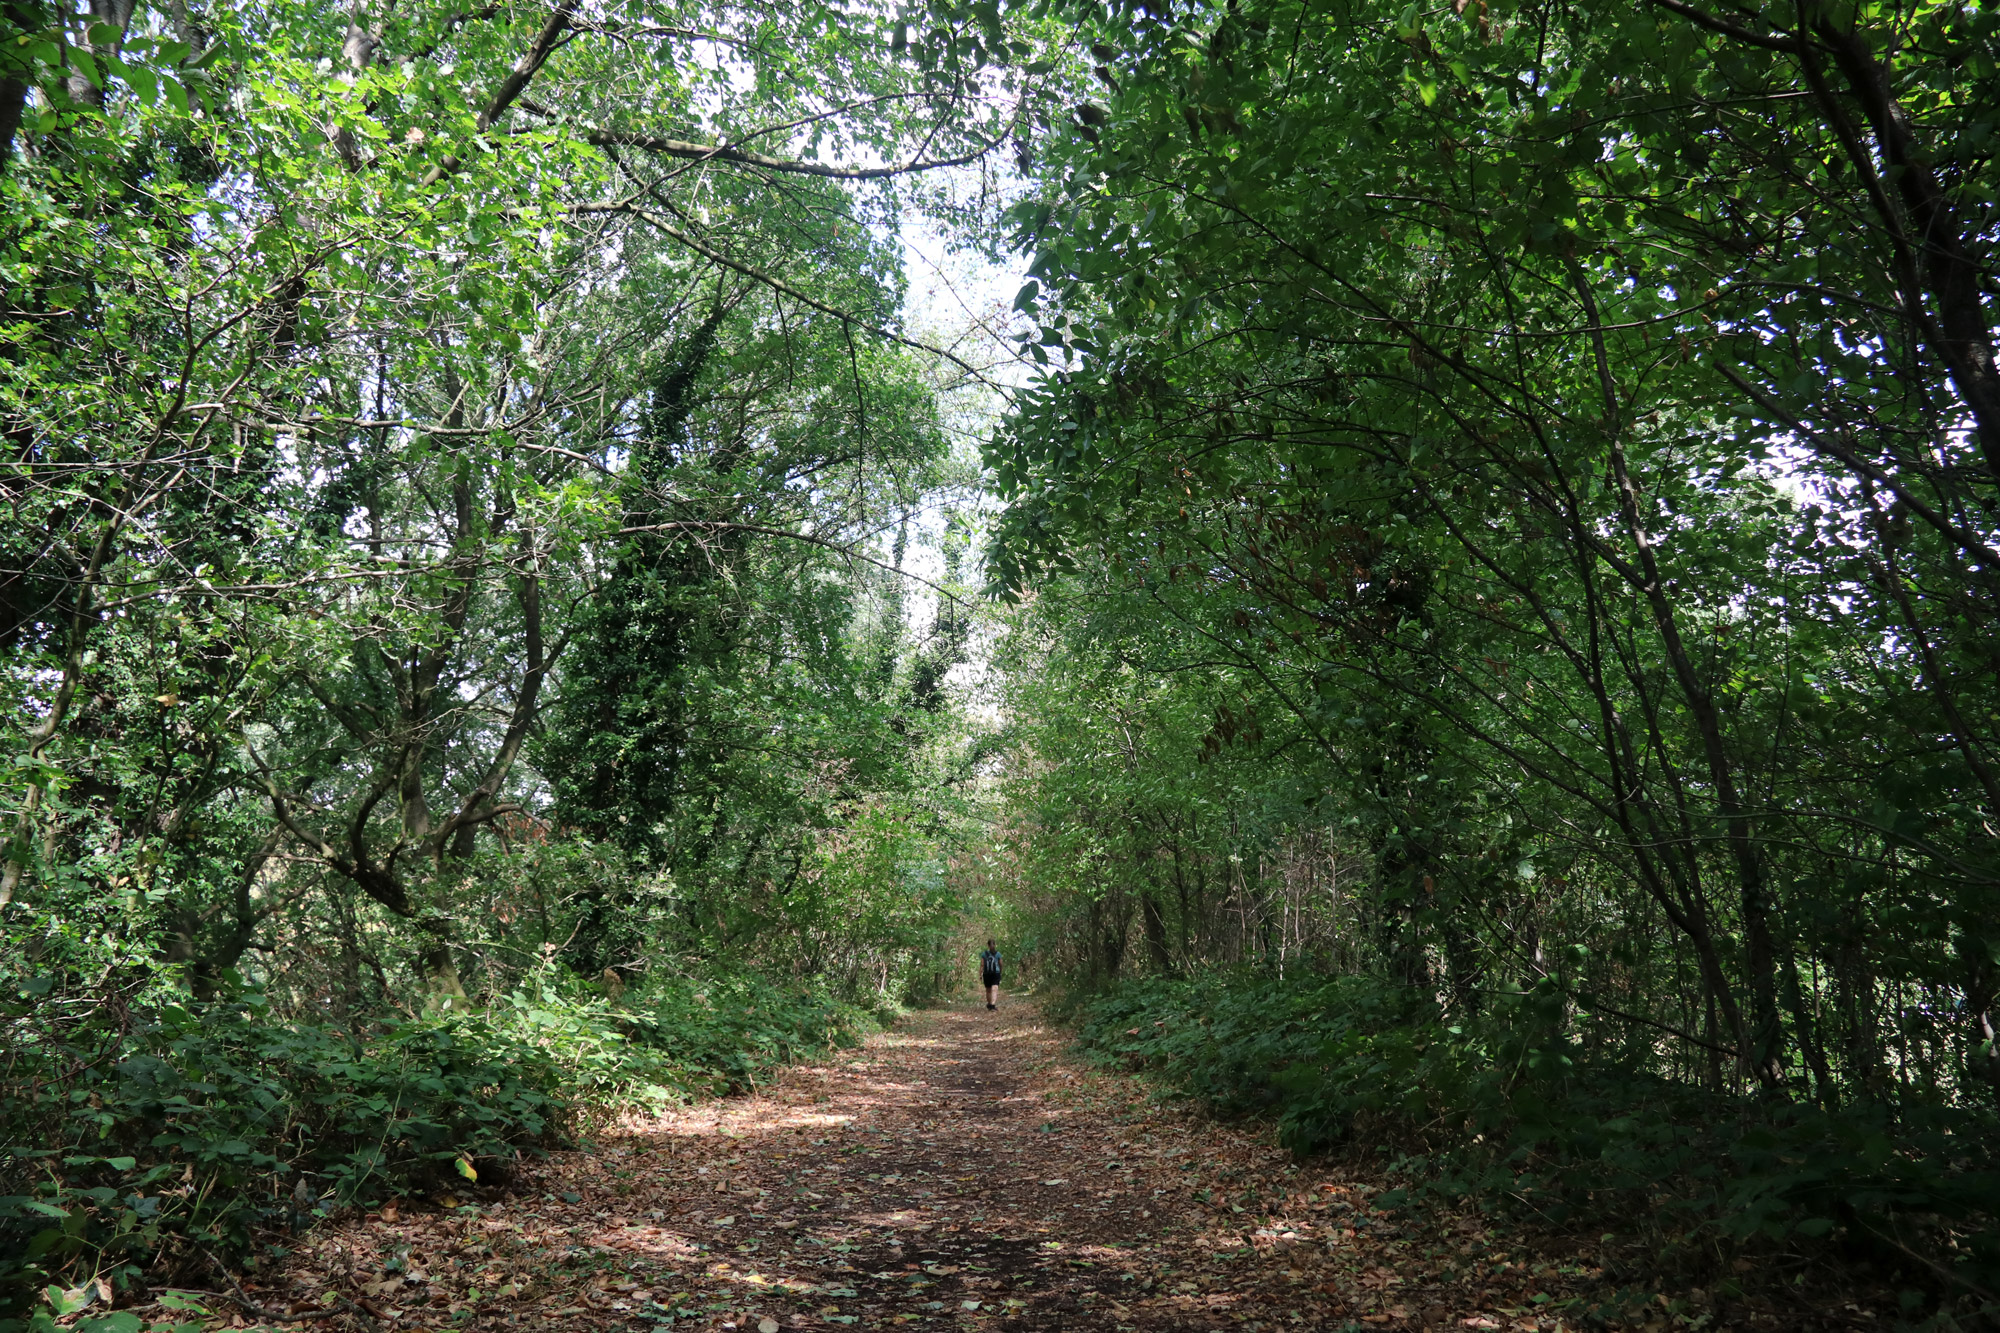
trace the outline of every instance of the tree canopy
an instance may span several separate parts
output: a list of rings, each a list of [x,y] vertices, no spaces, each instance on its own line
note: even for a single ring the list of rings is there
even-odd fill
[[[1395,1068],[1417,1106],[1532,1161],[1607,1162],[1646,1104],[1739,1163],[1723,1203],[1775,1238],[1840,1234],[1962,1301],[1995,1299],[1992,1124],[1999,1097],[2000,391],[1993,327],[1998,13],[1953,2],[1148,0],[410,5],[17,0],[0,8],[0,430],[0,692],[8,711],[0,917],[21,1086],[103,1099],[89,1050],[254,1049],[270,1028],[400,1052],[440,1040],[605,1050],[672,1042],[726,993],[825,1035],[834,1003],[934,998],[990,925],[1051,984],[1182,1017],[1225,1003],[1283,1049],[1309,1145],[1349,1132],[1357,1069]],[[1025,266],[1013,308],[943,327],[912,314],[905,240],[920,225],[972,257]],[[8,1147],[5,1195],[64,1210],[125,1167],[49,1173]],[[665,1088],[606,1057],[521,1086],[513,1143],[566,1080]],[[81,1230],[0,1275],[19,1286],[85,1250]],[[1577,1169],[1563,1208],[1628,1188]],[[1683,1156],[1642,1189],[1693,1191]],[[1219,1034],[1203,1059],[1254,1082]],[[47,1230],[15,1208],[0,1236]]]
[[[1517,1065],[1620,1071],[1581,1124],[1625,1123],[1662,1086],[1896,1119],[1904,1136],[1944,1105],[1977,1137],[2000,1089],[1994,834],[1996,482],[1992,368],[1994,15],[1948,5],[1285,4],[1073,9],[1099,85],[1009,218],[1031,268],[1017,299],[1041,373],[1017,395],[987,457],[1005,501],[992,574],[1019,606],[1010,697],[1024,747],[1011,782],[1016,820],[994,856],[1050,950],[1083,976],[1193,975],[1220,962],[1374,978],[1433,1047],[1548,1033]],[[1778,1191],[1892,1246],[1879,1194],[1824,1200],[1807,1181],[1871,1173],[1823,1141]],[[1334,1035],[1373,1012],[1323,1021],[1298,1050],[1342,1090],[1298,1112],[1337,1125],[1379,1070]],[[1517,1150],[1591,1160],[1601,1146],[1511,1102]],[[1159,1011],[1164,1028],[1224,1002],[1204,993]],[[1161,1038],[1199,1087],[1224,1077]],[[1580,1163],[1565,1208],[1608,1182]]]

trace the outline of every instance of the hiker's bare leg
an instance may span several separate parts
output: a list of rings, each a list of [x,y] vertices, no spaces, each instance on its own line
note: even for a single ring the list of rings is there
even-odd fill
[[[997,984],[990,984],[985,987],[987,1008],[992,1009],[997,1008],[997,1001],[999,988]]]

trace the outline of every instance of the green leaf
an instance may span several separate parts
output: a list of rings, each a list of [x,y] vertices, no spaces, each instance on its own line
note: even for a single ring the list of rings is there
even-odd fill
[[[67,56],[70,66],[83,76],[91,86],[101,90],[104,86],[104,78],[98,62],[89,51],[73,46],[67,49]]]
[[[128,61],[119,61],[119,72],[127,84],[132,87],[143,105],[150,106],[158,99],[159,81],[152,70],[143,65]]]
[[[137,1315],[128,1311],[118,1311],[106,1315],[87,1318],[78,1322],[74,1327],[81,1333],[139,1333],[145,1326],[144,1321]]]

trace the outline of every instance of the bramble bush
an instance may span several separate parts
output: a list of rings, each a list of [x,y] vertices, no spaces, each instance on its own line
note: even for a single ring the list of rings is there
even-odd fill
[[[156,992],[63,986],[52,977],[13,978],[0,996],[0,1313],[19,1313],[38,1288],[103,1278],[117,1288],[148,1275],[169,1277],[226,1262],[255,1265],[259,1239],[302,1229],[332,1208],[507,1179],[514,1161],[568,1141],[595,1118],[629,1105],[657,1105],[751,1087],[769,1069],[810,1052],[853,1042],[874,1015],[822,994],[783,988],[755,975],[722,973],[635,987],[614,1003],[582,984],[543,971],[483,1012],[311,1022],[276,1017],[258,992],[243,990],[202,1005]]]
[[[1591,1230],[1641,1231],[1662,1270],[1701,1267],[1747,1244],[1833,1245],[1850,1257],[1876,1259],[1908,1281],[1993,1313],[2000,1282],[2000,1165],[1992,1151],[2000,1121],[1989,1108],[1911,1102],[1832,1108],[1766,1098],[1732,1097],[1660,1078],[1632,1061],[1587,1051],[1566,1022],[1565,998],[1554,987],[1486,996],[1482,1012],[1442,1018],[1433,1005],[1379,979],[1217,971],[1187,977],[1137,980],[1071,1002],[1084,1049],[1107,1064],[1147,1071],[1216,1112],[1269,1117],[1296,1153],[1365,1148],[1387,1156],[1404,1198],[1477,1199],[1486,1207],[1526,1209],[1549,1223]]]

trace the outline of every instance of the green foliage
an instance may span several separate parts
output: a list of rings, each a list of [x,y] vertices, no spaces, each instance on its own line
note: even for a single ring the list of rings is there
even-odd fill
[[[837,1000],[821,990],[780,987],[754,971],[677,979],[647,987],[641,995],[626,994],[624,1005],[610,1015],[629,1052],[617,1067],[626,1080],[643,1069],[652,1086],[617,1085],[622,1096],[655,1095],[662,1084],[677,1098],[748,1091],[781,1065],[831,1049],[851,1046],[889,1012],[884,1006],[865,1007]]]
[[[150,1275],[248,1258],[254,1238],[360,1199],[491,1175],[609,1107],[736,1090],[938,981],[926,955],[958,917],[941,865],[961,812],[944,781],[959,722],[941,679],[962,657],[963,623],[923,639],[904,614],[902,565],[913,523],[973,476],[940,427],[938,362],[902,332],[898,223],[914,198],[963,218],[984,209],[912,179],[948,161],[972,179],[1036,95],[1023,35],[949,4],[870,16],[815,0],[749,5],[643,0],[612,13],[431,3],[48,6],[24,0],[0,7],[0,435],[0,717],[0,975],[18,976],[0,1051],[0,1284],[12,1299],[43,1276]]]
[[[1109,51],[1107,106],[1053,145],[1033,196],[1015,209],[1046,371],[1022,393],[988,457],[1011,502],[994,568],[1000,588],[1059,591],[1067,606],[1034,612],[1066,651],[1145,630],[1122,655],[1139,674],[1200,673],[1214,709],[1213,745],[1317,757],[1296,793],[1331,804],[1374,860],[1373,890],[1420,912],[1492,901],[1472,858],[1514,856],[1662,920],[1700,986],[1709,1039],[1767,1088],[1804,1079],[1822,1101],[1881,1080],[1888,1009],[1935,1014],[1902,981],[1965,997],[1929,1073],[1953,1099],[1995,1096],[1993,963],[1996,695],[1979,622],[1991,618],[2000,398],[1940,331],[1994,272],[1976,243],[1994,168],[1973,149],[1993,71],[1889,39],[1904,24],[1991,51],[1995,26],[1924,4],[1773,17],[1784,37],[1693,22],[1680,6],[1356,5],[1325,13],[1277,0],[1170,14],[1074,6]],[[1965,260],[1915,273],[1893,260],[1915,215],[1945,217]],[[1827,1038],[1808,991],[1833,971],[1853,1002]],[[1877,189],[1870,153],[1934,163]],[[1847,131],[1853,98],[1877,107],[1872,151]],[[1889,310],[1931,310],[1920,333]]]
[[[1074,1015],[1084,1049],[1122,1067],[1147,1070],[1219,1112],[1273,1118],[1284,1141],[1297,1152],[1362,1151],[1385,1157],[1411,1197],[1465,1198],[1567,1227],[1614,1230],[1655,1244],[1661,1268],[1705,1269],[1717,1250],[1828,1242],[1900,1267],[1918,1250],[1951,1254],[1943,1290],[1992,1292],[2000,1278],[2000,1161],[1993,1153],[1996,1118],[1988,1109],[1930,1110],[1897,1125],[1869,1103],[1840,1111],[1707,1095],[1625,1063],[1588,1061],[1562,1028],[1563,997],[1549,990],[1506,996],[1484,1016],[1447,1024],[1397,990],[1362,977],[1281,979],[1267,974],[1214,972],[1189,978],[1135,981],[1077,1002]]]
[[[333,1008],[455,1006],[508,989],[551,934],[571,939],[583,911],[463,916],[497,859],[580,832],[679,884],[691,950],[705,957],[711,906],[795,876],[848,805],[909,792],[934,728],[894,727],[903,699],[873,688],[882,646],[899,681],[921,656],[869,551],[950,485],[933,361],[894,330],[904,290],[894,228],[932,155],[979,160],[1022,103],[1014,37],[954,11],[863,20],[811,0],[775,7],[646,2],[611,20],[417,3],[335,15],[308,5],[83,12],[14,4],[0,21],[0,281],[17,316],[0,335],[0,424],[11,443],[0,481],[10,520],[0,539],[0,906],[21,938],[75,927],[180,966],[199,999],[232,967],[283,995],[261,963],[300,941],[337,943]],[[642,969],[613,920],[589,920],[570,963]]]
[[[322,1207],[431,1187],[453,1174],[456,1161],[493,1163],[555,1140],[568,1113],[561,1097],[561,1070],[550,1054],[489,1024],[457,1018],[343,1026],[275,1022],[254,993],[193,1007],[170,1003],[140,1007],[128,996],[56,996],[43,988],[35,1014],[18,998],[9,1009],[11,1071],[0,1113],[6,1136],[5,1252],[14,1256],[0,1280],[13,1293],[77,1262],[124,1283],[158,1260],[168,1268],[203,1265],[203,1254],[240,1258],[261,1232],[303,1224]]]
[[[780,986],[755,971],[712,969],[698,975],[651,981],[607,1000],[596,986],[547,972],[535,974],[536,986],[505,995],[488,1020],[512,1039],[543,1053],[559,1069],[559,1095],[577,1112],[681,1101],[751,1091],[769,1072],[809,1054],[853,1044],[890,1010],[842,1001],[817,988]]]
[[[992,564],[995,592],[1019,597],[1010,689],[1017,738],[1005,831],[988,856],[1075,985],[1252,965],[1294,978],[1358,978],[1409,1004],[1395,1024],[1271,1006],[1204,1051],[1231,1098],[1291,1097],[1254,1062],[1326,1035],[1329,1076],[1287,1112],[1303,1143],[1395,1111],[1526,1154],[1493,1189],[1562,1170],[1639,1209],[1827,1230],[1942,1288],[1993,1281],[1944,1216],[1988,1234],[1980,1138],[2000,1096],[1999,698],[1989,630],[1999,611],[2000,381],[1991,376],[1994,161],[1986,151],[2000,24],[1924,0],[1867,7],[1573,4],[1243,1],[1171,9],[1065,5],[1098,59],[1100,92],[1043,143],[1033,187],[1010,214],[1031,273],[1015,304],[1038,325],[1022,348],[1039,366],[986,453],[1007,505]]]
[[[64,990],[45,976],[14,981],[4,1013],[9,1075],[0,1092],[0,1291],[14,1304],[57,1273],[99,1275],[119,1285],[250,1256],[261,1239],[303,1228],[330,1209],[412,1193],[438,1194],[471,1181],[504,1185],[517,1158],[566,1141],[596,1116],[616,1109],[742,1090],[785,1061],[856,1040],[871,1015],[818,992],[784,988],[742,972],[683,979],[627,994],[620,1005],[544,971],[532,989],[507,996],[488,1013],[334,1023],[284,1020],[254,991],[195,1005],[165,996]]]

